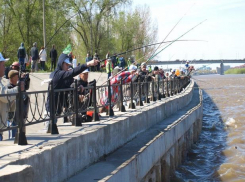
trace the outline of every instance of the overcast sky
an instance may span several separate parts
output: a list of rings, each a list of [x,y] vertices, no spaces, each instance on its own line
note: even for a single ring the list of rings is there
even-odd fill
[[[157,58],[158,60],[195,59],[245,59],[245,0],[133,0],[134,5],[142,5],[147,4],[150,8],[153,20],[156,20],[158,24],[158,42],[162,41],[169,32],[184,14],[187,12],[186,16],[182,20],[166,40],[174,40],[199,23],[206,19],[208,20],[183,37],[182,39],[188,39],[205,40],[209,42],[177,42],[172,45],[161,53]]]

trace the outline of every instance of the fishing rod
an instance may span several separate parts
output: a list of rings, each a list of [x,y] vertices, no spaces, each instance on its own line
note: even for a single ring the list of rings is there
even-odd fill
[[[175,28],[181,21],[186,15],[195,4],[195,1],[193,4],[185,13],[174,26],[169,32],[163,40],[163,43],[167,38],[172,32]],[[153,53],[154,55],[158,49],[159,47],[160,49],[161,43]]]
[[[113,58],[114,56],[118,56],[129,53],[129,52],[133,52],[133,51],[141,49],[147,47],[158,45],[160,44],[160,45],[164,43],[170,43],[174,41],[177,41],[175,40],[171,40],[169,41],[164,41],[156,43],[153,43],[139,47],[134,49],[128,50],[124,52],[117,54],[114,55],[109,57],[110,58]],[[208,42],[205,40],[176,40],[179,42],[186,42],[190,41],[203,42]],[[99,62],[103,62],[108,59],[108,58],[106,59],[104,59]]]
[[[206,19],[204,20],[193,27],[183,34],[176,39],[168,45],[166,46],[157,53],[149,58],[147,61],[147,62],[154,58],[156,56],[161,52],[177,41],[184,36],[197,27],[206,21],[208,19]]]
[[[208,19],[206,19],[204,20],[193,27],[180,36],[176,39],[170,42],[170,44],[169,44],[162,49],[158,52],[150,57],[145,63],[147,64],[147,62],[149,62],[151,60],[161,52],[177,41],[185,35],[187,34],[194,29],[200,25]],[[127,69],[128,68],[125,68],[117,74],[114,76],[116,76]],[[105,81],[102,85],[105,83],[106,83]],[[107,82],[109,80],[108,78]]]
[[[178,42],[185,41],[200,41],[207,42],[204,40],[172,40],[168,41],[164,41],[156,43],[145,45],[147,46],[143,46],[129,51],[122,52],[124,53],[121,53],[116,55],[121,55],[127,53],[127,52],[131,52],[135,50],[140,49],[144,47],[146,47],[160,44],[165,43],[165,44],[168,43]],[[115,75],[114,74],[112,78],[118,75],[127,69],[127,67],[123,69]],[[107,83],[108,80],[111,80],[109,79],[102,84],[102,85],[106,83]],[[108,59],[104,59],[99,62],[102,62],[106,60]],[[135,63],[132,64],[135,64],[138,62],[136,60]],[[144,56],[141,58],[139,59],[142,59],[144,57],[146,57]],[[150,60],[146,61],[146,64],[148,61]],[[114,56],[109,57],[111,58]],[[99,77],[100,79],[101,74]],[[98,79],[97,80],[98,82]]]

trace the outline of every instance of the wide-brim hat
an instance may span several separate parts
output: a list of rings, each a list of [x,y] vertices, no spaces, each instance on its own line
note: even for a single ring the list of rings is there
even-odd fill
[[[9,60],[9,58],[7,58],[5,59],[2,54],[1,52],[0,55],[0,62],[4,62]]]

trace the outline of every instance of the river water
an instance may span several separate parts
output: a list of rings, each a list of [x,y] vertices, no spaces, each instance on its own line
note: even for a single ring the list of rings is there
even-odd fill
[[[203,89],[203,125],[199,140],[193,147],[187,157],[186,161],[175,171],[175,175],[171,181],[237,181],[235,182],[245,181],[245,101],[245,75],[207,75],[203,76],[197,76],[193,77],[198,86]]]

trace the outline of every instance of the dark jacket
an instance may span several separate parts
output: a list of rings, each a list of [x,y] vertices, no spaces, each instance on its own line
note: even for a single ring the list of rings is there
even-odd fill
[[[18,50],[17,55],[18,58],[25,58],[26,56],[26,51],[24,45],[24,43],[21,43],[21,45]]]
[[[32,58],[32,60],[38,60],[39,59],[39,55],[37,47],[36,48],[35,46],[31,48],[30,54]]]
[[[57,53],[56,49],[52,48],[51,52],[50,50],[50,55],[51,61],[56,61],[57,59]]]
[[[73,77],[74,77],[82,72],[86,69],[88,68],[86,64],[81,65],[71,70],[66,71],[62,70],[62,65],[64,61],[64,60],[69,59],[69,56],[65,54],[62,53],[58,59],[57,67],[55,71],[50,74],[50,78],[51,78],[53,83],[54,89],[61,89],[70,88],[70,87],[74,80]],[[56,110],[59,115],[62,111],[63,105],[63,91],[60,95],[58,92],[55,92],[55,102],[54,102],[56,109]],[[46,106],[46,108],[48,112],[50,111],[49,102],[49,97],[48,95]],[[58,101],[59,100],[59,104],[57,107]],[[59,95],[59,98],[58,97]]]

